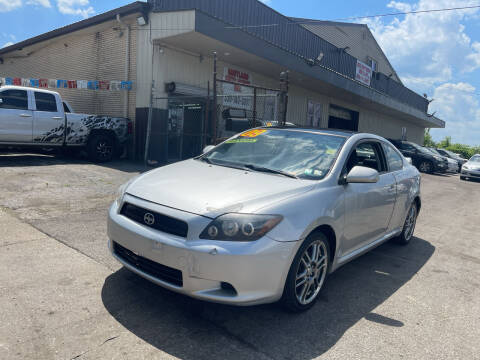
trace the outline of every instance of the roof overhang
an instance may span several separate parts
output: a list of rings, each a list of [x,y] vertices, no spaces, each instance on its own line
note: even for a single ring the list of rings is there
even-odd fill
[[[336,72],[324,67],[318,66],[313,67],[297,55],[278,47],[239,29],[233,28],[221,21],[195,9],[195,23],[191,31],[169,37],[163,37],[153,41],[210,57],[213,51],[217,51],[220,60],[275,78],[279,77],[280,72],[290,70],[290,80],[292,84],[323,94],[329,97],[341,99],[367,109],[388,115],[392,117],[411,122],[418,126],[428,128],[445,128],[445,122],[408,105],[400,102],[385,94]],[[225,56],[226,52],[230,56]]]

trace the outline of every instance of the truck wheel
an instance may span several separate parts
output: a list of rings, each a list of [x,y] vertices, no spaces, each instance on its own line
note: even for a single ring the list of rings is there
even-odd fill
[[[102,163],[111,161],[114,157],[115,153],[115,142],[113,138],[107,135],[99,134],[97,135],[93,135],[88,144],[87,150],[90,160],[97,163]]]

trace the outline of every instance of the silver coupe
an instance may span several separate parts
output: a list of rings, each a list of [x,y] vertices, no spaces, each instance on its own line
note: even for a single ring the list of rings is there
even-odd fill
[[[136,177],[119,189],[118,197],[110,209],[108,224],[109,247],[114,257],[128,269],[165,288],[203,300],[236,305],[249,305],[281,301],[289,310],[302,311],[313,306],[329,274],[348,262],[392,238],[400,244],[408,244],[413,237],[417,217],[421,207],[419,173],[390,142],[379,136],[327,130],[271,127],[253,129],[235,136],[215,147],[209,145],[199,157],[159,168]]]

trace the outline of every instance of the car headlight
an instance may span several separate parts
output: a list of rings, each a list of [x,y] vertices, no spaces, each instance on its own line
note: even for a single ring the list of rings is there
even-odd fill
[[[462,169],[468,170],[470,168],[466,165],[464,165],[463,164]]]
[[[434,158],[438,161],[443,161],[443,158],[439,156],[434,156]]]
[[[129,180],[129,181],[122,185],[117,189],[115,202],[119,208],[123,202],[123,199],[125,195],[127,189],[131,183],[137,179],[140,175],[139,175],[135,177]]]
[[[220,216],[212,221],[203,231],[200,236],[201,239],[217,240],[224,241],[256,241],[266,234],[276,226],[283,220],[283,216],[277,215],[261,215],[239,214],[231,213]]]

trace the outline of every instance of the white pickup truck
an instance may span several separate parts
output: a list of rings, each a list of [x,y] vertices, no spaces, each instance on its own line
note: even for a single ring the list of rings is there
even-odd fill
[[[95,162],[106,162],[111,160],[127,142],[131,138],[132,128],[132,122],[125,118],[121,118],[73,113],[68,103],[62,100],[61,96],[56,92],[41,89],[15,86],[2,86],[0,90],[0,147],[10,147],[21,148],[25,147],[86,149],[91,160]]]

